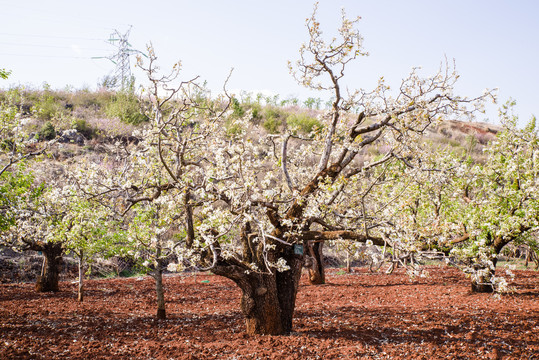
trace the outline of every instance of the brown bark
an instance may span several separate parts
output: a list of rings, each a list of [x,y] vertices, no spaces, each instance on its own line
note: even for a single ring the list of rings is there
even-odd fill
[[[246,323],[246,332],[250,335],[258,334],[273,335],[279,335],[284,333],[284,329],[282,321],[282,314],[279,302],[277,285],[273,274],[262,274],[258,276],[258,281],[253,281],[246,287],[242,288],[241,309],[245,317]]]
[[[154,270],[152,275],[155,281],[156,288],[157,306],[156,318],[162,320],[166,319],[166,314],[165,303],[163,283],[163,274],[162,267],[163,263],[162,259],[158,259],[156,269]]]
[[[186,189],[184,196],[184,203],[186,214],[186,224],[187,222],[186,231],[187,229],[186,244],[188,248],[192,247],[195,236],[194,230],[193,215],[193,209],[191,204],[190,203],[190,193],[189,189]]]
[[[62,247],[60,243],[40,243],[38,250],[43,252],[44,260],[41,273],[38,277],[36,283],[36,291],[41,292],[55,292],[59,290],[59,286],[58,286],[60,266],[62,259]]]
[[[489,269],[482,269],[483,273],[474,275],[471,282],[471,288],[472,292],[479,293],[492,293],[494,290],[491,280],[491,278],[495,273]]]
[[[530,261],[535,263],[535,270],[539,270],[539,258],[531,247],[527,247],[526,252],[525,263],[526,269],[528,266]]]
[[[355,231],[339,230],[335,230],[333,231],[302,231],[299,235],[294,236],[293,240],[299,240],[316,242],[321,241],[342,239],[347,240],[351,240],[359,242],[365,242],[368,240],[372,241],[373,245],[377,245],[382,246],[387,245],[382,238],[378,237],[371,236],[367,236],[363,233],[353,232]]]
[[[494,288],[491,281],[491,277],[495,275],[495,270],[485,269],[484,268],[485,274],[476,277],[472,277],[471,286],[472,292],[479,293],[492,293],[494,290]],[[489,239],[491,241],[494,252],[496,256],[492,261],[495,269],[497,262],[497,257],[505,245],[506,245],[514,239],[510,238],[496,237],[493,240],[490,236]]]
[[[451,241],[451,245],[455,245],[468,240],[470,237],[468,233],[465,233],[464,235],[458,238]]]
[[[303,257],[294,255],[292,250],[290,250],[290,254],[285,258],[290,266],[290,270],[283,272],[276,272],[276,279],[278,291],[279,303],[281,310],[281,321],[283,325],[283,334],[289,334],[292,330],[292,322],[297,294],[300,280],[303,262]]]
[[[245,319],[247,335],[282,335],[289,334],[292,329],[292,322],[301,271],[302,258],[293,254],[292,249],[284,249],[280,255],[286,260],[291,269],[284,272],[260,273],[250,272],[239,264],[234,264],[232,260],[221,260],[217,266],[212,270],[215,274],[226,277],[234,281],[242,291],[242,295],[240,307]]]
[[[308,246],[309,252],[313,260],[312,266],[309,269],[309,282],[312,284],[325,284],[325,269],[323,255],[323,242],[316,242],[314,243],[309,243]]]
[[[83,276],[83,252],[82,249],[79,255],[79,264],[78,268],[79,272],[78,287],[78,301],[82,303],[84,296]]]

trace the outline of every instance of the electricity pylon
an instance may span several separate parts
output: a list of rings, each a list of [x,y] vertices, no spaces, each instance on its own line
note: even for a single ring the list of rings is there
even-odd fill
[[[116,28],[107,41],[117,49],[115,54],[105,57],[95,57],[98,58],[107,58],[117,66],[111,76],[114,80],[114,83],[122,90],[127,90],[131,84],[132,78],[129,56],[136,54],[141,54],[145,56],[145,54],[138,50],[132,49],[128,40],[132,26],[130,26],[126,33],[122,35]]]

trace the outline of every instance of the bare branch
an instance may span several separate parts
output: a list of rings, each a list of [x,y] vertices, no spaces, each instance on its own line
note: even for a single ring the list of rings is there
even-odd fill
[[[288,187],[291,192],[294,192],[295,187],[294,186],[288,172],[287,165],[287,149],[288,141],[290,137],[290,135],[284,135],[283,138],[282,151],[281,156],[282,154],[281,163],[281,167],[285,177]]]

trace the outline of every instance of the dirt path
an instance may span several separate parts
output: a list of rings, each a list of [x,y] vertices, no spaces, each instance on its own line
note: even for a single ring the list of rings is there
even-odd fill
[[[293,335],[287,336],[264,336],[248,337],[243,334],[244,325],[238,307],[240,294],[234,284],[226,279],[208,275],[169,277],[165,279],[168,320],[154,321],[154,284],[151,277],[88,281],[85,303],[76,302],[76,284],[61,283],[61,292],[54,294],[35,294],[32,284],[0,284],[0,358],[13,359],[347,359],[366,358],[437,359],[441,358],[462,359],[539,359],[539,272],[519,271],[513,285],[517,289],[514,294],[498,297],[487,294],[470,294],[467,279],[456,269],[434,267],[429,269],[431,277],[411,280],[401,270],[392,275],[368,273],[365,269],[357,269],[355,274],[340,275],[330,270],[327,286],[309,286],[304,277],[298,296]]]

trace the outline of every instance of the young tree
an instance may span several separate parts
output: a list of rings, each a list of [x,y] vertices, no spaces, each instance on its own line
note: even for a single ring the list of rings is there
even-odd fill
[[[179,212],[175,211],[171,217],[164,207],[175,203],[168,200],[166,194],[159,199],[153,202],[146,202],[137,204],[133,209],[133,218],[129,220],[128,230],[127,235],[128,241],[125,245],[129,250],[128,252],[136,262],[137,265],[143,268],[154,278],[156,287],[157,308],[156,317],[159,319],[166,319],[166,312],[163,279],[163,271],[167,268],[169,260],[174,254],[175,238],[171,234],[171,227],[176,223],[170,220]],[[178,210],[175,205],[173,210]],[[179,270],[176,265],[175,270]]]
[[[140,60],[138,65],[147,75],[151,85],[143,90],[141,104],[148,106],[142,110],[150,120],[142,132],[135,134],[141,141],[135,144],[118,144],[111,157],[104,162],[81,164],[76,176],[77,181],[87,198],[97,202],[124,217],[127,238],[124,244],[124,253],[134,258],[138,265],[146,269],[156,281],[157,317],[163,320],[166,316],[162,273],[173,248],[181,257],[181,250],[193,246],[193,236],[188,232],[185,246],[180,246],[172,228],[178,226],[178,221],[189,214],[190,189],[198,187],[204,177],[203,161],[209,161],[204,153],[212,145],[209,140],[210,134],[219,132],[218,127],[224,124],[216,122],[224,111],[214,105],[220,102],[211,100],[203,86],[196,82],[197,78],[176,82],[182,65],[176,64],[171,73],[163,76],[159,73],[153,48],[148,47],[149,61],[147,66]]]
[[[97,255],[107,257],[112,256],[119,252],[118,248],[122,238],[122,232],[118,228],[118,224],[112,217],[111,210],[88,200],[71,185],[67,185],[63,187],[55,187],[49,191],[58,193],[54,197],[57,205],[63,210],[62,219],[52,230],[52,237],[64,248],[66,253],[73,253],[78,259],[78,301],[82,302],[84,298],[84,266]]]

